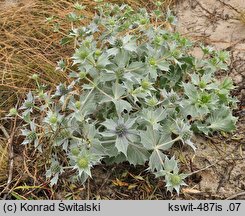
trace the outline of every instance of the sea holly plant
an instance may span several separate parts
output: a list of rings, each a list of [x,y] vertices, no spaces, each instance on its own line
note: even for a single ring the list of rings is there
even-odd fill
[[[37,90],[28,93],[23,105],[19,109],[12,108],[9,115],[18,117],[23,119],[25,123],[22,129],[23,145],[32,145],[41,151],[49,151],[50,159],[47,163],[47,178],[51,180],[52,185],[57,183],[60,175],[67,170],[73,170],[73,178],[83,183],[92,176],[91,169],[102,162],[111,163],[126,161],[133,165],[143,165],[148,166],[147,170],[153,173],[158,177],[165,179],[167,190],[179,192],[180,187],[185,184],[185,178],[189,175],[182,172],[174,155],[170,156],[168,151],[177,143],[187,146],[196,151],[196,145],[191,141],[194,133],[212,134],[217,131],[229,132],[235,129],[236,118],[232,116],[232,110],[236,105],[236,99],[231,96],[230,92],[234,87],[230,79],[216,80],[215,71],[226,69],[227,53],[218,52],[211,48],[202,46],[203,58],[197,59],[189,54],[192,47],[191,42],[182,37],[178,33],[165,29],[164,26],[174,25],[177,19],[169,12],[165,15],[156,10],[151,15],[144,9],[135,12],[129,5],[114,5],[106,3],[97,8],[97,12],[94,18],[88,26],[78,26],[76,21],[68,36],[75,45],[74,54],[68,59],[61,59],[56,69],[62,73],[67,72],[70,76],[69,82],[59,84],[55,90],[46,90],[39,82],[38,76],[33,76],[33,80],[37,83]],[[75,5],[76,13],[83,10],[83,5]],[[74,14],[69,17],[70,22],[81,15]]]

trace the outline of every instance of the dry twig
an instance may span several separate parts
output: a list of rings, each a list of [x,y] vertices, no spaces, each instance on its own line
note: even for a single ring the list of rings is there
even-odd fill
[[[15,117],[12,130],[11,134],[8,141],[9,157],[10,161],[9,159],[9,173],[6,187],[4,189],[0,195],[4,193],[5,193],[7,194],[5,194],[3,198],[5,201],[6,197],[7,199],[8,193],[6,193],[9,189],[10,186],[12,181],[13,173],[14,161],[13,144],[15,134],[16,130],[16,127],[17,117]]]

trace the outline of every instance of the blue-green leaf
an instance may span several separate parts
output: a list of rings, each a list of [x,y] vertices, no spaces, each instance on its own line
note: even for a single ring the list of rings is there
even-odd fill
[[[124,136],[120,136],[122,137],[117,137],[115,145],[118,151],[121,152],[126,156],[127,156],[127,152],[129,143],[126,137]]]

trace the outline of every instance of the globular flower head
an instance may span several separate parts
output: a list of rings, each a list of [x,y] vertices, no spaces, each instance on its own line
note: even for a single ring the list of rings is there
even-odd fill
[[[72,152],[71,160],[74,165],[73,164],[73,169],[74,169],[78,170],[79,174],[79,176],[90,176],[91,178],[91,168],[100,161],[100,158],[92,153],[88,151],[83,149],[81,150],[77,148],[75,150],[74,146],[71,151],[72,151],[71,154]]]
[[[127,149],[130,141],[133,140],[136,135],[136,131],[131,127],[135,124],[136,118],[132,119],[128,118],[127,120],[122,118],[120,118],[115,120],[109,119],[105,119],[107,120],[103,122],[102,125],[106,127],[107,130],[101,134],[104,136],[109,137],[114,137],[116,138],[115,143],[115,145],[118,151],[124,153],[126,156],[127,154]]]
[[[179,195],[179,191],[181,186],[185,186],[187,184],[184,181],[184,179],[188,176],[185,174],[171,173],[167,173],[169,174],[166,174],[165,179],[167,190],[171,192],[172,193],[174,189]]]
[[[14,116],[18,115],[18,112],[16,108],[11,108],[9,111],[9,116]]]
[[[155,173],[156,177],[164,177],[165,179],[165,180],[167,191],[169,191],[172,193],[174,189],[179,195],[179,193],[180,187],[187,184],[184,181],[184,180],[188,175],[180,173],[179,174],[178,162],[175,158],[174,156],[170,159],[167,157],[165,157],[164,165],[162,166],[163,170],[158,171],[160,172]]]
[[[50,111],[46,114],[48,115],[44,118],[44,122],[52,126],[54,126],[61,122],[62,122],[62,118],[64,117],[57,112],[54,112]]]

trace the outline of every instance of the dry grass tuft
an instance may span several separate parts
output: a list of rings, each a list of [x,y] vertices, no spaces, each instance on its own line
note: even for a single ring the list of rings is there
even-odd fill
[[[61,35],[54,33],[52,27],[46,22],[46,18],[56,15],[62,24],[61,31],[65,31],[70,28],[69,23],[62,23],[62,21],[67,13],[71,10],[72,5],[69,1],[61,0],[54,1],[44,0],[34,1],[36,0],[24,0],[17,3],[5,3],[0,5],[0,86],[0,111],[2,107],[9,108],[9,106],[13,106],[17,96],[33,87],[33,84],[29,77],[34,73],[40,74],[44,83],[53,86],[66,78],[65,74],[55,72],[55,62],[69,53],[69,47],[61,47],[59,44],[59,40],[61,39]]]

